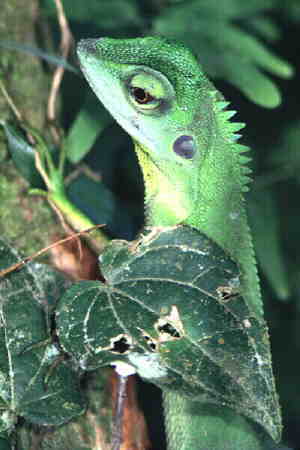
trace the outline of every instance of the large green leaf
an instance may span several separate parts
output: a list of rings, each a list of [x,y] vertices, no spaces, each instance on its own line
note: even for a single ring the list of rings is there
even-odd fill
[[[46,290],[57,280],[55,272],[50,270],[44,284],[43,279],[47,269],[39,270],[39,265],[27,265],[21,270],[10,274],[0,279],[0,406],[1,412],[0,431],[11,431],[19,415],[35,424],[44,425],[61,425],[84,411],[84,402],[79,389],[78,378],[65,362],[53,368],[53,364],[60,355],[60,351],[51,340],[49,309]],[[13,249],[0,238],[0,270],[8,267],[21,259]]]
[[[154,230],[137,243],[129,244],[125,241],[113,241],[100,257],[101,267],[106,283],[94,282],[82,282],[74,285],[62,298],[58,306],[57,324],[61,346],[86,370],[109,364],[122,360],[133,365],[143,378],[156,384],[164,389],[172,389],[199,401],[211,402],[230,407],[260,423],[277,440],[280,435],[280,415],[274,385],[270,358],[267,329],[252,316],[239,293],[239,274],[236,266],[224,251],[197,230],[183,226]]]

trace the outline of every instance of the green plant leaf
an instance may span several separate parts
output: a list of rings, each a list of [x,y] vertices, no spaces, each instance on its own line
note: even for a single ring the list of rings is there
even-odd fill
[[[234,0],[228,1],[222,0],[213,2],[191,1],[188,6],[183,4],[165,9],[162,15],[158,16],[154,22],[154,31],[162,35],[178,39],[190,47],[198,57],[205,70],[210,76],[224,79],[238,87],[249,99],[265,107],[277,107],[281,100],[280,94],[276,86],[261,70],[269,72],[280,77],[287,78],[291,76],[293,72],[292,68],[287,62],[276,56],[261,42],[255,37],[231,22],[238,19],[244,19],[251,14],[251,19],[261,11],[271,6],[270,2],[248,2],[238,2]]]
[[[79,112],[72,125],[65,142],[66,154],[69,160],[74,164],[79,162],[88,152],[94,143],[97,136],[112,122],[112,118],[104,107],[99,102],[93,94],[89,93],[83,106]]]
[[[112,235],[129,239],[133,239],[136,231],[131,217],[127,210],[110,190],[100,181],[95,181],[89,178],[86,175],[82,174],[70,183],[67,190],[68,196],[72,202],[96,224],[105,224],[104,232],[108,232]]]
[[[40,271],[37,265],[33,266],[29,264],[22,269],[11,273],[0,279],[0,377],[1,381],[0,396],[0,402],[2,413],[0,425],[0,431],[11,431],[19,415],[36,425],[60,425],[81,414],[84,410],[84,402],[79,387],[78,377],[64,362],[54,368],[47,382],[47,378],[55,362],[60,355],[60,351],[51,340],[50,320],[46,289],[50,287],[50,279],[52,275],[52,284],[56,280],[54,271],[49,271],[47,282],[43,286],[43,278],[46,268]],[[7,268],[21,259],[12,248],[0,238],[0,269]]]
[[[143,378],[156,384],[162,388],[175,390],[196,400],[227,406],[259,423],[278,441],[280,434],[280,414],[274,386],[266,327],[252,316],[239,293],[239,275],[237,267],[221,249],[204,235],[186,225],[163,229],[154,229],[137,243],[129,244],[125,241],[113,241],[100,257],[101,267],[106,283],[94,282],[83,282],[76,284],[63,296],[58,305],[57,325],[61,345],[79,364],[83,369],[88,370],[122,360],[133,365]]]
[[[54,165],[58,165],[59,157],[59,149],[55,147],[49,147],[43,136],[38,131],[22,123],[22,128],[14,123],[9,123],[4,121],[0,121],[0,125],[3,126],[7,140],[8,149],[14,163],[21,176],[25,178],[33,189],[40,189],[44,190],[46,187],[44,182],[39,172],[36,167],[35,157],[35,153],[37,150],[44,160],[46,150]],[[56,167],[52,170],[48,167],[49,172],[48,175],[51,181],[53,187],[57,186],[61,180],[62,177]],[[36,145],[29,142],[26,132],[33,136],[36,141]],[[68,173],[70,167],[67,165],[64,172]]]
[[[42,178],[37,170],[35,166],[35,150],[33,146],[29,143],[25,135],[23,130],[18,126],[12,123],[4,122],[0,122],[0,125],[2,125],[7,139],[8,147],[10,153],[15,165],[20,173],[29,183],[31,187],[38,188],[46,188]]]
[[[278,40],[281,36],[280,29],[277,24],[276,24],[269,18],[265,16],[256,16],[252,18],[248,18],[248,23],[251,28],[259,35],[263,37],[265,39],[271,42]]]

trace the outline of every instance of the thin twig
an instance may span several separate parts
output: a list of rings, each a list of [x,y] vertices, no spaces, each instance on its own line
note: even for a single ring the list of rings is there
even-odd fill
[[[86,165],[87,164],[82,163],[73,170],[70,174],[65,177],[64,182],[66,186],[70,184],[71,182],[75,180],[82,174],[86,175],[89,178],[94,181],[98,183],[102,181],[102,176],[91,169]]]
[[[21,122],[23,121],[23,118],[21,113],[16,106],[9,94],[2,80],[0,78],[0,88],[8,104],[15,116],[18,121]]]
[[[51,125],[51,131],[53,139],[56,145],[60,145],[60,136],[57,128],[54,124],[56,117],[56,102],[58,95],[58,93],[65,70],[64,66],[58,66],[55,71],[53,77],[49,96],[48,100],[47,111],[47,118]],[[61,0],[54,0],[56,6],[58,21],[61,33],[61,39],[60,46],[61,56],[66,60],[73,42],[73,37],[68,24],[65,14],[62,2]]]
[[[16,118],[21,125],[24,120],[23,115],[17,107],[13,100],[9,94],[3,82],[4,81],[0,79],[0,88],[2,92],[4,97],[12,111]],[[24,129],[24,131],[28,140],[31,145],[35,145],[35,141],[33,137],[27,129]]]
[[[48,200],[55,213],[57,214],[59,221],[66,232],[66,233],[70,234],[74,232],[74,230],[69,226],[65,220],[63,215],[59,208],[55,205],[55,203],[48,198]]]
[[[104,225],[100,224],[79,232],[75,233],[72,234],[72,235],[58,241],[46,247],[45,247],[34,254],[25,258],[17,263],[14,264],[7,268],[0,271],[0,278],[5,276],[10,273],[21,268],[22,266],[36,258],[52,248],[58,245],[60,245],[81,235],[84,235],[104,226]]]
[[[114,421],[112,435],[112,450],[120,450],[122,445],[123,435],[123,423],[124,415],[125,401],[127,394],[126,389],[128,378],[128,376],[123,376],[119,374],[117,375],[118,379],[117,395],[116,408],[114,417]]]
[[[46,185],[48,190],[51,191],[51,182],[44,168],[41,160],[41,156],[38,151],[35,151],[35,166],[37,170],[40,174],[43,179],[43,180]]]

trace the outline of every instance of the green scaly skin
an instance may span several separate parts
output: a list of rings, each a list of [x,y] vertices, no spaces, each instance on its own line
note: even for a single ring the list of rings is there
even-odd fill
[[[158,37],[119,40],[106,38],[83,40],[78,47],[78,54],[83,72],[95,93],[117,121],[132,137],[144,177],[147,224],[153,226],[168,226],[182,223],[190,225],[205,233],[227,251],[239,265],[242,278],[242,293],[252,314],[263,321],[262,304],[255,260],[246,215],[243,193],[247,188],[249,169],[244,165],[249,159],[242,154],[248,149],[237,143],[237,132],[244,124],[229,122],[234,112],[225,110],[227,106],[221,95],[205,77],[197,60],[184,46]],[[195,403],[177,394],[165,392],[166,423],[169,446],[171,450],[193,450],[208,449],[207,443],[200,432],[201,420],[216,414],[205,411],[205,406],[198,404],[195,412]],[[260,448],[259,444],[250,441],[247,450]],[[220,448],[233,448],[221,438]],[[225,428],[220,427],[221,437]]]

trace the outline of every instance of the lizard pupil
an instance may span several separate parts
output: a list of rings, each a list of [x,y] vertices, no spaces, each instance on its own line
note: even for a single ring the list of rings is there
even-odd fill
[[[150,95],[147,91],[143,89],[138,87],[134,87],[133,89],[132,87],[132,93],[136,101],[140,104],[146,104],[153,101],[154,99],[154,97]]]

